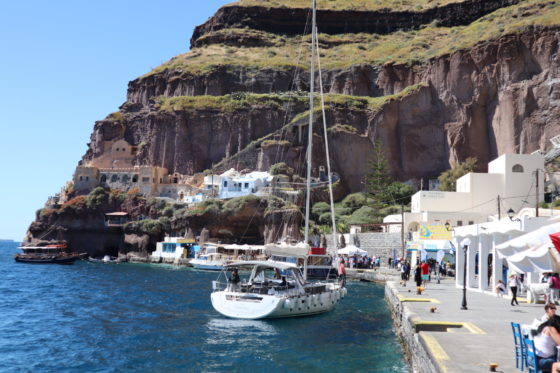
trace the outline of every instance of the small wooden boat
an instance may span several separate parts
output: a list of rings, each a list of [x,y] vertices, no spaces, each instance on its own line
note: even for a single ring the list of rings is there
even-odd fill
[[[37,246],[25,246],[19,247],[24,253],[18,254],[14,258],[16,262],[34,264],[61,264],[66,265],[73,264],[76,260],[81,258],[83,254],[72,253],[68,253],[64,251],[67,247],[65,244],[55,244],[57,245]]]

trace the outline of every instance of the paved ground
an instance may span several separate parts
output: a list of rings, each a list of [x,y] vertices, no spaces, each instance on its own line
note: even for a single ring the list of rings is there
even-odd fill
[[[529,304],[520,298],[520,305],[511,307],[509,298],[498,298],[492,295],[475,291],[467,291],[467,310],[461,310],[462,288],[456,288],[454,278],[442,279],[440,285],[432,281],[421,295],[416,295],[416,285],[410,280],[405,288],[396,281],[393,285],[404,300],[404,306],[417,315],[420,320],[427,323],[423,327],[430,328],[429,322],[464,323],[462,327],[442,327],[443,331],[421,331],[417,334],[434,359],[438,362],[442,372],[489,372],[489,363],[498,363],[497,372],[519,372],[515,365],[513,339],[510,322],[514,321],[523,324],[531,324],[534,319],[542,317],[544,310],[544,304]],[[431,307],[437,307],[434,313],[429,312]],[[429,299],[433,301],[425,302],[417,301]]]

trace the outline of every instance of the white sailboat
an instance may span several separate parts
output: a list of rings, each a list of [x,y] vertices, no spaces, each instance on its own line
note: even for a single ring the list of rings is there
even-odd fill
[[[235,318],[252,319],[302,316],[328,312],[346,295],[346,289],[343,284],[337,280],[307,281],[307,258],[310,253],[309,240],[309,221],[311,186],[311,177],[315,72],[315,60],[317,55],[320,71],[320,60],[316,51],[318,47],[316,21],[316,0],[312,0],[312,19],[311,62],[307,164],[305,231],[304,242],[294,245],[284,243],[265,246],[265,252],[269,255],[293,256],[297,258],[304,257],[303,273],[297,264],[284,261],[254,261],[242,262],[226,265],[225,270],[220,276],[224,276],[224,281],[219,279],[213,282],[212,305],[217,311],[226,316]],[[333,242],[336,248],[337,244],[335,227],[331,172],[328,147],[321,74],[319,74],[325,141],[333,231]],[[236,275],[242,269],[251,271],[249,277],[241,281]],[[236,274],[228,278],[227,272],[235,270]]]

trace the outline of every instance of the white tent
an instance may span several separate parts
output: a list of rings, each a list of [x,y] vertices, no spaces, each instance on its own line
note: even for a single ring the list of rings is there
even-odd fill
[[[276,255],[277,256],[292,256],[301,257],[306,256],[309,252],[310,246],[302,242],[295,244],[289,244],[285,242],[280,243],[276,243],[270,244],[265,245],[265,254],[268,256]]]
[[[343,255],[359,255],[364,256],[368,254],[368,252],[353,245],[346,245],[346,247],[337,251],[338,254]]]
[[[553,223],[508,241],[496,246],[498,257],[503,258],[507,258],[515,254],[531,248],[545,244],[552,245],[549,236],[550,234],[560,232],[560,223]]]
[[[545,272],[560,272],[560,254],[549,242],[541,245],[519,252],[506,258],[510,269],[518,273],[531,272],[536,272],[540,273]]]

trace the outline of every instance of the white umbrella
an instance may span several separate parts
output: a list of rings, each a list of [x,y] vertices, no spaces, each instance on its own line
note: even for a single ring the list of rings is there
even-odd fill
[[[347,245],[344,249],[340,249],[336,252],[341,255],[359,255],[363,256],[368,254],[368,252],[353,245]]]
[[[555,223],[540,228],[496,246],[498,257],[503,258],[511,257],[510,256],[533,247],[539,246],[543,244],[550,244],[551,241],[549,237],[550,234],[560,232],[560,223]]]

